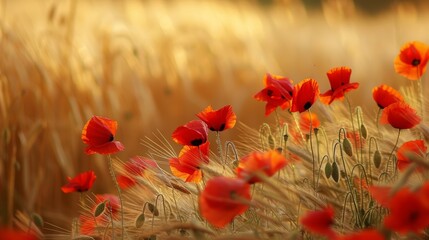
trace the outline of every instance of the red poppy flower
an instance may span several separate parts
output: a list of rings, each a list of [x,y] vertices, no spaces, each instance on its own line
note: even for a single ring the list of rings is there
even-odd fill
[[[371,229],[367,229],[352,233],[340,237],[339,240],[383,240],[385,239],[383,235],[379,232],[377,230]]]
[[[406,169],[412,162],[413,161],[409,157],[414,157],[425,158],[427,149],[423,140],[413,140],[415,141],[410,141],[403,143],[403,145],[398,148],[397,153],[397,165],[398,169],[402,171]]]
[[[400,102],[404,101],[403,97],[398,91],[387,85],[383,84],[381,85],[373,88],[372,93],[373,94],[373,98],[377,104],[379,108],[383,109],[392,104],[398,102]]]
[[[199,167],[203,164],[208,164],[209,160],[208,155],[209,157],[209,141],[197,147],[193,146],[184,146],[179,154],[179,158],[170,158],[170,168],[173,174],[174,175],[182,179],[186,182],[192,182],[199,183],[202,179],[202,172]]]
[[[37,240],[38,238],[34,235],[29,232],[25,232],[13,229],[6,228],[2,228],[1,230],[0,228],[0,239],[21,240]]]
[[[291,112],[294,112],[299,111],[300,113],[305,111],[309,109],[314,103],[319,95],[319,89],[317,81],[314,80],[309,78],[302,81],[294,87],[292,103],[291,110]]]
[[[427,64],[429,57],[429,46],[423,43],[419,42],[409,42],[404,45],[401,49],[399,55],[395,58],[394,65],[396,72],[401,75],[411,80],[416,80],[420,79],[423,74],[425,73]]]
[[[320,95],[320,99],[323,103],[327,104],[331,104],[336,99],[342,100],[344,98],[344,94],[350,91],[358,88],[359,83],[350,83],[351,69],[348,67],[339,67],[329,70],[327,73],[328,78],[330,83],[331,89]]]
[[[292,81],[287,78],[280,76],[272,75],[267,73],[264,77],[264,82],[265,88],[253,96],[256,100],[261,101],[267,102],[265,109],[265,116],[267,116],[274,111],[277,107],[281,107],[283,110],[290,107],[290,100],[292,99],[293,91],[293,86]]]
[[[406,234],[410,232],[419,233],[423,231],[429,224],[429,212],[418,193],[410,191],[411,190],[407,188],[403,188],[396,193],[391,199],[388,207],[390,211],[389,215],[386,216],[384,220],[384,224],[386,228],[393,230],[401,234]]]
[[[397,102],[390,105],[384,109],[380,121],[384,124],[389,123],[393,127],[399,129],[408,129],[412,128],[420,123],[421,119],[417,114],[415,109],[411,108],[409,105],[404,102]]]
[[[83,192],[87,191],[91,188],[93,184],[96,179],[96,175],[95,175],[94,171],[88,171],[78,175],[73,178],[68,177],[68,179],[69,183],[61,187],[61,189],[64,193],[79,192]]]
[[[116,133],[117,127],[117,122],[104,117],[94,116],[86,123],[82,131],[82,135],[81,137],[84,143],[88,145],[85,151],[88,154],[92,154],[96,153],[103,154],[112,154],[124,150],[123,144],[118,141],[114,141],[114,137]]]
[[[255,177],[255,173],[258,172],[264,173],[265,175],[270,176],[274,175],[277,171],[283,168],[287,163],[285,158],[279,153],[275,150],[264,152],[253,152],[248,155],[244,157],[240,160],[239,165],[237,169],[237,176],[242,179],[246,180],[248,183],[252,184],[258,182],[263,181],[256,176]]]
[[[347,140],[348,138],[353,145],[354,146],[360,149],[361,148],[363,148],[365,146],[366,140],[360,136],[359,131],[355,131],[354,133],[351,131],[347,131],[346,134]]]
[[[374,200],[380,204],[381,206],[386,207],[388,206],[390,199],[390,195],[391,187],[381,186],[370,186],[369,185],[368,190]]]
[[[205,188],[199,196],[199,206],[201,215],[211,224],[217,227],[222,228],[233,220],[236,216],[245,212],[249,206],[243,201],[250,201],[251,197],[250,192],[250,185],[241,179],[230,178],[222,176],[218,176],[209,180]]]
[[[122,174],[117,176],[117,180],[119,184],[122,189],[126,189],[135,186],[137,182],[136,179],[137,176],[143,176],[144,173],[146,169],[155,169],[159,168],[158,164],[153,160],[151,159],[145,158],[141,156],[135,156],[131,158],[130,159],[130,160],[124,164],[124,167],[125,173]]]
[[[172,137],[175,142],[182,145],[197,146],[201,145],[207,141],[208,133],[208,127],[206,123],[200,120],[193,120],[184,125],[179,127],[173,132]]]
[[[312,129],[320,127],[320,122],[318,118],[317,114],[313,113],[310,114],[309,112],[304,112],[300,114],[300,128],[303,133],[309,133],[310,131],[310,118],[311,120],[311,125]]]
[[[334,223],[334,209],[330,206],[328,206],[323,209],[316,211],[311,211],[301,218],[300,222],[305,229],[310,232],[328,237],[330,239],[334,239],[337,237],[337,233],[331,228]]]
[[[236,116],[234,112],[232,110],[232,106],[228,105],[218,110],[213,110],[211,106],[209,106],[199,113],[196,116],[206,123],[211,131],[222,131],[228,129],[233,128],[236,122]]]
[[[80,215],[79,219],[80,233],[80,234],[85,235],[93,235],[96,229],[96,227],[100,228],[104,228],[109,225],[111,223],[110,219],[107,214],[103,214],[95,218],[94,217],[93,215],[89,216],[85,215]]]

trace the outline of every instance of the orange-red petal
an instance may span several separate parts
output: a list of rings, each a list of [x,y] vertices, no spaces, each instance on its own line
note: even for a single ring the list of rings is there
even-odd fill
[[[403,97],[398,91],[387,85],[383,84],[381,85],[373,88],[372,92],[374,101],[376,102],[379,108],[383,109],[394,103],[404,101]]]
[[[230,178],[222,176],[218,176],[209,180],[206,185],[199,198],[200,213],[209,223],[219,228],[226,226],[229,223],[237,216],[245,212],[249,207],[245,201],[250,201],[251,197],[250,192],[250,185],[240,179]]]
[[[317,81],[313,79],[309,78],[304,80],[297,84],[294,88],[293,97],[292,101],[291,112],[295,112],[297,111],[301,113],[309,109],[314,103],[317,99],[319,95],[319,89]]]
[[[363,230],[345,235],[340,237],[339,240],[383,240],[385,239],[383,235],[381,233],[374,229],[365,229]]]
[[[69,178],[69,183],[68,183],[61,187],[61,189],[64,193],[79,192],[84,192],[89,190],[92,186],[96,179],[96,175],[95,175],[94,171],[86,171],[88,172],[81,173],[76,176],[73,178]]]
[[[232,109],[231,105],[227,105],[217,110],[213,110],[211,106],[209,106],[199,113],[196,116],[206,123],[208,127],[211,131],[222,131],[228,129],[233,128],[236,122],[236,116]]]
[[[394,63],[395,71],[399,74],[411,80],[416,80],[420,79],[423,74],[425,73],[429,56],[429,46],[423,43],[414,41],[415,42],[410,42],[405,44],[401,49],[400,53],[395,59]]]
[[[397,153],[397,165],[398,169],[402,171],[406,169],[412,162],[413,161],[409,158],[414,155],[416,157],[425,158],[426,153],[427,149],[423,140],[415,140],[413,141],[408,141],[402,144],[398,149],[396,155]]]
[[[393,127],[399,129],[409,129],[414,127],[420,123],[421,119],[417,114],[415,109],[414,109],[404,102],[397,102],[390,105],[384,109],[381,117],[380,122],[384,124],[389,124]]]
[[[337,237],[337,233],[331,228],[334,223],[334,209],[330,206],[326,206],[323,210],[311,211],[307,213],[300,220],[300,222],[304,228],[310,232],[328,237],[328,238],[333,239]]]
[[[205,143],[207,141],[208,133],[208,127],[206,123],[200,120],[192,120],[186,124],[178,127],[173,133],[172,136],[173,140],[177,143],[183,145],[198,146]]]
[[[262,173],[268,176],[272,176],[279,170],[283,168],[287,163],[287,162],[283,155],[282,155],[275,150],[264,152],[253,152],[246,156],[240,159],[238,168],[237,169],[237,176],[240,178],[245,180],[249,183],[254,183],[262,181],[255,175],[258,172]]]

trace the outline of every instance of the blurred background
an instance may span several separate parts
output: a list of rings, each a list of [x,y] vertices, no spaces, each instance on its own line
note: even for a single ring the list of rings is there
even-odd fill
[[[79,194],[63,194],[60,189],[68,177],[90,169],[95,170],[98,177],[93,190],[98,193],[115,192],[107,170],[107,160],[101,156],[85,156],[80,135],[85,122],[93,115],[101,115],[119,121],[117,139],[124,143],[127,150],[116,155],[124,161],[135,155],[145,155],[147,149],[140,142],[146,136],[151,137],[159,130],[178,151],[178,147],[169,138],[176,127],[194,119],[196,114],[210,104],[216,109],[228,104],[232,105],[239,121],[257,129],[262,122],[275,122],[274,116],[264,117],[264,103],[256,101],[251,97],[263,87],[262,79],[266,72],[289,77],[296,82],[311,77],[319,81],[322,93],[330,87],[325,74],[330,68],[344,65],[352,68],[352,82],[360,82],[360,88],[351,94],[355,104],[365,104],[365,112],[375,113],[377,107],[372,103],[371,89],[382,82],[398,87],[408,81],[394,73],[393,60],[405,42],[416,40],[428,43],[429,1],[374,0],[261,0],[246,1],[220,0],[216,1],[178,0],[110,0],[1,0],[0,17],[0,225],[10,224],[17,210],[29,213],[36,212],[49,221],[68,228],[71,217],[78,216]],[[223,139],[236,139],[238,131],[234,129],[223,135]],[[162,167],[168,167],[165,159],[158,159]]]

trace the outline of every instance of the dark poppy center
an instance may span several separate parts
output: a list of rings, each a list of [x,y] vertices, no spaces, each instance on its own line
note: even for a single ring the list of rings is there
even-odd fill
[[[203,140],[201,139],[195,139],[190,142],[192,146],[198,146],[202,144],[203,142]]]
[[[114,137],[112,133],[109,137],[109,142],[112,142],[114,139]]]
[[[421,62],[421,60],[419,59],[413,59],[411,63],[413,66],[418,66]]]
[[[222,123],[221,126],[220,126],[218,131],[223,131],[225,128],[225,123]]]
[[[307,110],[312,106],[311,102],[306,102],[304,105],[304,109]]]
[[[273,93],[273,91],[269,89],[267,91],[267,95],[271,97]]]
[[[419,217],[419,213],[418,211],[414,211],[412,212],[411,212],[409,216],[409,220],[412,222],[416,221]]]
[[[380,109],[383,109],[386,108],[381,105],[377,103],[377,104]]]

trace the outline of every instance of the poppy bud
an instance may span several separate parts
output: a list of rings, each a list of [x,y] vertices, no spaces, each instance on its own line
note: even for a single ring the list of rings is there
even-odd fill
[[[96,206],[94,213],[94,217],[97,217],[101,215],[104,211],[106,207],[106,201],[104,201],[100,203]]]
[[[381,154],[379,150],[376,150],[374,153],[373,158],[373,162],[376,168],[379,168],[381,164]]]
[[[344,138],[343,143],[343,149],[346,154],[351,157],[353,155],[352,146],[350,140],[347,139],[349,138]]]
[[[144,213],[140,213],[137,218],[136,217],[135,224],[136,228],[139,228],[143,226],[145,220],[145,216]]]
[[[329,179],[331,177],[332,173],[332,166],[329,161],[328,161],[325,166],[325,176]]]
[[[364,139],[367,139],[367,129],[365,125],[363,124],[361,124],[360,129],[362,136]]]

